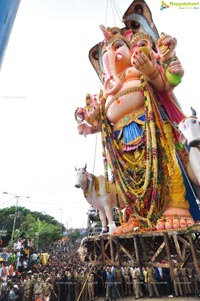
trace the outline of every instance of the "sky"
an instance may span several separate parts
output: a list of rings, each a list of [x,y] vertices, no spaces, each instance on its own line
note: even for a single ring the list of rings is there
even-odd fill
[[[75,188],[75,168],[83,167],[87,163],[87,171],[98,175],[103,173],[102,149],[99,135],[84,137],[78,134],[74,113],[77,107],[84,106],[85,97],[87,93],[98,93],[102,86],[88,58],[88,52],[95,44],[103,40],[99,25],[124,27],[120,21],[123,15],[132,2],[128,0],[37,0],[21,0],[0,73],[0,204],[1,208],[16,205],[18,195],[18,205],[34,211],[39,211],[52,216],[68,228],[81,228],[87,226],[87,211],[90,207],[84,198],[81,189]],[[200,66],[198,34],[200,9],[179,8],[175,6],[160,10],[161,0],[146,1],[151,10],[153,18],[159,33],[164,32],[177,38],[177,55],[181,61],[185,71],[184,77],[181,84],[176,88],[174,92],[186,115],[190,115],[190,107],[193,106],[200,115],[200,97],[198,89],[200,85],[200,78],[199,74]]]

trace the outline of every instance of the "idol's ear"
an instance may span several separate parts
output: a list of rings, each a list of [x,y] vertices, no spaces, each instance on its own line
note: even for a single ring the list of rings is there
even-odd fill
[[[89,52],[89,59],[99,78],[103,85],[103,80],[102,62],[101,58],[102,48],[103,42],[100,42],[91,48]]]
[[[157,29],[153,21],[152,15],[151,11],[148,6],[144,0],[134,0],[131,5],[130,5],[126,11],[123,16],[123,21],[126,26],[127,29],[132,29],[133,33],[142,32],[144,32],[151,36],[154,42],[154,44],[159,37],[159,34]]]

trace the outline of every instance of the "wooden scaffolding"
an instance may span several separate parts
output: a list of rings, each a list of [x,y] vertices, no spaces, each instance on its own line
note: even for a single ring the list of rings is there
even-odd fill
[[[136,232],[131,234],[115,236],[113,235],[107,235],[91,236],[86,238],[82,241],[82,245],[85,249],[87,254],[87,259],[94,265],[100,265],[105,266],[107,265],[141,267],[151,265],[155,267],[169,267],[171,276],[173,277],[175,267],[187,267],[192,264],[196,271],[196,273],[200,278],[200,223],[190,228],[178,230],[147,232]]]

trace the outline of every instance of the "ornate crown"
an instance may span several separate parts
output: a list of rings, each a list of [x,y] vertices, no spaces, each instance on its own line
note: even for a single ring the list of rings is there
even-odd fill
[[[104,39],[103,43],[102,44],[102,50],[101,50],[103,54],[105,48],[109,45],[118,40],[122,40],[126,43],[129,48],[130,48],[130,43],[126,37],[125,36],[124,37],[122,33],[118,32],[119,33],[113,34],[113,35],[108,38],[110,39]]]
[[[133,43],[134,44],[143,39],[143,40],[147,40],[148,41],[153,45],[153,40],[151,36],[143,32],[139,32],[135,33],[132,37],[130,42],[132,46]]]

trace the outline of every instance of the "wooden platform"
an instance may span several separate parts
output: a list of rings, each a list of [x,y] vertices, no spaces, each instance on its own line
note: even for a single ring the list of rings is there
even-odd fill
[[[178,230],[146,232],[137,232],[127,235],[116,236],[112,235],[104,235],[88,237],[82,241],[82,246],[87,250],[87,259],[94,265],[105,265],[141,267],[150,265],[164,267],[169,267],[173,277],[173,269],[175,266],[182,267],[187,267],[190,263],[195,268],[197,275],[200,275],[200,224],[197,224],[190,228]]]

